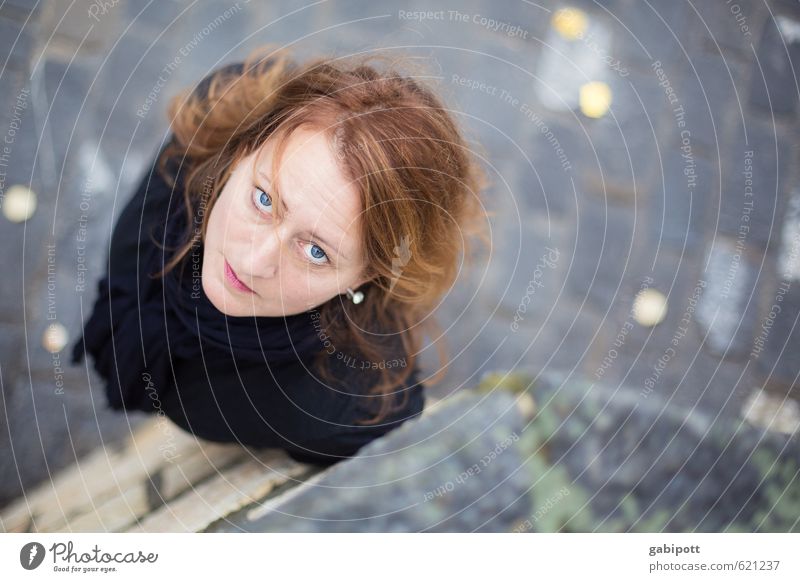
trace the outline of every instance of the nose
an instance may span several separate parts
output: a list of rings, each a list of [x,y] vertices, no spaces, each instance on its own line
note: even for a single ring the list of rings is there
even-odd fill
[[[276,275],[281,258],[283,243],[278,227],[267,231],[260,229],[251,238],[249,271],[254,278],[271,278]]]

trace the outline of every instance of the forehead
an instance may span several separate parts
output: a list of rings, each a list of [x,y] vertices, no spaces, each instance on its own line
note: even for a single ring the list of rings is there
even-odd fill
[[[323,238],[348,257],[356,257],[362,212],[362,204],[356,184],[351,181],[337,159],[328,134],[321,130],[301,125],[287,136],[279,159],[274,158],[278,154],[276,137],[270,138],[256,153],[254,168],[256,175],[266,176],[273,190],[277,187],[278,198],[286,207],[292,220],[300,228]],[[275,165],[277,176],[273,174],[273,161]]]

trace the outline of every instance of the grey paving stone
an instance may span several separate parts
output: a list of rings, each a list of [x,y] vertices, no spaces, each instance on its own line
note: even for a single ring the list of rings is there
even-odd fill
[[[779,278],[786,281],[793,282],[800,280],[800,187],[794,187],[788,197],[781,218],[780,243],[775,253],[776,263],[776,270]]]
[[[521,329],[532,341],[530,349],[521,367],[525,369],[531,369],[537,372],[558,370],[571,373],[578,377],[585,377],[588,371],[593,338],[603,332],[600,322],[600,315],[588,304],[583,304],[572,299],[560,297],[550,318],[541,326],[530,331],[525,328]]]
[[[738,107],[740,101],[744,107],[745,97],[745,86],[738,75],[732,76],[721,59],[692,55],[691,66],[688,62],[682,63],[676,76],[679,83],[675,88],[678,101],[675,107],[682,106],[685,113],[685,126],[678,128],[678,136],[688,138],[695,156],[705,156],[712,160],[717,160],[723,140],[727,121],[735,115],[731,110]],[[739,102],[735,97],[738,90]],[[731,71],[736,71],[735,65]]]
[[[580,200],[575,235],[576,243],[571,253],[566,285],[572,297],[578,301],[588,300],[591,308],[601,314],[606,312],[611,306],[618,289],[623,284],[625,271],[630,269],[636,250],[633,244],[634,229],[634,216],[631,209],[618,205],[605,204],[602,200],[596,200],[592,197],[585,197]]]
[[[703,346],[719,357],[746,357],[750,349],[750,342],[758,315],[757,295],[755,286],[759,275],[760,263],[742,249],[735,239],[717,235],[713,247],[708,250],[707,261],[708,267],[704,275],[707,281],[707,286],[697,312],[697,317],[707,335]]]
[[[39,20],[40,37],[47,42],[45,49],[49,57],[69,60],[77,55],[86,56],[104,56],[109,46],[116,40],[121,20],[120,2],[96,2],[92,0],[50,0],[43,5]]]
[[[3,392],[3,396],[9,403],[13,397],[13,392],[14,384],[10,380],[23,372],[24,368],[21,366],[24,347],[24,329],[21,323],[17,321],[13,323],[0,323],[0,366],[2,366],[4,382],[2,388]]]
[[[798,393],[798,374],[800,370],[798,359],[800,352],[800,281],[777,281],[773,286],[765,286],[764,295],[768,299],[757,323],[749,356],[757,365],[759,376],[769,388],[784,395],[791,394],[796,397]]]
[[[79,59],[70,63],[51,59],[43,62],[43,95],[37,102],[47,106],[48,110],[40,113],[46,122],[43,132],[52,143],[52,148],[57,157],[56,168],[59,176],[68,169],[63,164],[71,148],[78,148],[89,127],[93,126],[98,120],[92,106],[93,101],[89,92],[96,75],[94,62]],[[96,86],[92,89],[95,94],[101,88]]]
[[[8,67],[21,70],[28,70],[35,41],[35,19],[31,20],[26,24],[24,20],[10,19],[4,15],[0,15],[0,55],[2,55],[2,61]]]
[[[0,108],[0,126],[5,131],[8,126],[8,122],[13,113],[14,103],[20,90],[25,87],[29,77],[28,72],[9,68],[3,72],[0,78],[0,91],[4,97],[5,102],[2,108]]]
[[[520,37],[525,41],[534,44],[539,44],[532,39],[542,40],[550,23],[551,14],[560,7],[559,3],[551,0],[541,2],[530,3],[520,2],[495,3],[490,5],[480,2],[471,2],[470,10],[483,14],[498,21],[508,23],[512,26],[518,26],[528,34]],[[572,4],[583,9],[591,9],[590,3],[580,1]]]
[[[726,58],[739,58],[749,60],[752,55],[752,45],[757,43],[760,26],[764,16],[764,6],[758,3],[737,2],[694,2],[686,6],[687,11],[696,24],[693,29],[696,39],[696,47],[709,54],[716,56],[722,55]]]
[[[788,157],[784,154],[790,147],[787,139],[775,134],[774,128],[754,122],[747,124],[747,143],[743,139],[726,143],[721,160],[721,184],[719,208],[719,232],[735,238],[742,237],[748,249],[762,253],[767,246],[775,246],[779,240],[780,214],[786,198]],[[736,136],[742,135],[744,130],[738,129]]]
[[[577,39],[566,38],[555,28],[550,28],[543,39],[543,46],[536,64],[536,74],[538,81],[535,88],[538,101],[548,109],[555,112],[568,112],[578,110],[581,86],[589,82],[608,82],[611,77],[617,74],[603,58],[611,52],[612,32],[605,17],[592,15],[586,17],[585,28]]]
[[[661,145],[664,137],[671,135],[676,131],[677,127],[674,115],[674,104],[670,103],[669,96],[661,84],[661,80],[654,70],[640,71],[631,68],[628,75],[615,79],[615,84],[620,90],[614,92],[614,102],[613,106],[617,115],[626,116],[628,110],[635,112],[632,116],[638,121],[639,114],[644,114],[645,118],[639,128],[644,133],[649,135],[651,140]],[[634,125],[632,129],[638,127]]]
[[[107,134],[117,137],[130,136],[133,128],[139,123],[148,127],[163,127],[167,120],[166,108],[170,97],[185,85],[199,81],[204,74],[200,68],[182,60],[173,65],[173,59],[180,56],[178,52],[177,37],[172,35],[166,36],[157,41],[150,37],[137,37],[131,34],[126,36],[118,48],[111,52],[103,63],[97,65],[90,104],[91,110],[97,121],[93,124]]]
[[[23,223],[11,223],[4,217],[0,218],[5,225],[0,230],[0,241],[9,265],[8,275],[0,278],[0,321],[20,322],[23,297],[28,286],[36,283],[35,274],[43,256],[38,254],[40,242],[46,240],[52,223],[52,215],[48,216],[47,201],[50,197],[28,160],[34,159],[38,137],[31,110],[31,99],[23,96],[24,108],[18,108],[19,116],[8,116],[6,124],[0,127],[0,139],[4,140],[4,146],[9,148],[1,169],[4,173],[2,190],[4,197],[10,187],[20,185],[33,190],[37,195],[37,209],[32,217]],[[21,93],[11,96],[13,104]]]
[[[184,2],[171,0],[166,2],[153,3],[123,2],[116,9],[121,11],[122,16],[121,20],[134,29],[151,38],[163,33],[180,20],[181,16],[191,5]],[[98,15],[99,19],[103,15]]]
[[[534,109],[534,117],[525,119],[527,134],[521,143],[525,156],[520,156],[517,162],[519,171],[524,183],[520,191],[526,194],[522,198],[523,208],[534,216],[552,221],[559,220],[570,223],[576,215],[576,209],[583,185],[581,181],[583,164],[595,164],[591,138],[572,116],[560,116],[551,114],[541,109]]]
[[[593,157],[586,160],[581,160],[579,171],[581,178],[580,183],[583,189],[599,199],[633,207],[636,198],[642,195],[646,183],[654,167],[654,161],[658,160],[658,150],[649,127],[646,113],[640,111],[627,115],[615,121],[610,118],[599,120],[596,126],[590,127],[591,142],[594,147]]]
[[[531,350],[532,336],[525,332],[530,326],[524,327],[522,331],[515,333],[510,332],[505,318],[491,318],[485,328],[470,335],[450,340],[452,345],[450,364],[453,368],[453,373],[448,375],[447,383],[439,387],[438,396],[451,394],[461,389],[476,385],[483,373],[495,370],[513,370],[525,360],[526,352]],[[486,322],[485,318],[477,318],[475,322],[470,322],[469,327],[481,325]],[[466,325],[454,328],[454,332],[465,327]],[[473,317],[469,312],[464,317]]]
[[[679,252],[683,249],[691,249],[702,242],[709,226],[709,219],[713,217],[709,205],[713,195],[713,186],[716,182],[712,174],[711,165],[701,159],[688,160],[683,157],[674,141],[671,147],[666,146],[662,148],[662,166],[652,180],[645,203],[644,220],[649,242],[656,249],[665,246]],[[691,172],[688,177],[683,171]]]
[[[29,0],[6,0],[3,4],[3,8],[4,14],[18,18],[22,16],[26,18],[30,15],[35,16],[35,14],[41,7],[42,2],[38,2]]]
[[[793,68],[800,58],[800,40],[790,36],[791,30],[800,26],[800,16],[777,15],[775,19],[766,19],[757,47],[756,58],[751,66],[750,104],[768,114],[787,115],[791,114],[797,109],[798,91],[794,83],[786,83],[793,77],[799,76],[796,68],[793,74]]]
[[[681,253],[668,249],[660,249],[658,255],[643,253],[636,256],[604,325],[604,332],[593,345],[591,363],[586,372],[587,377],[613,386],[624,384],[645,392],[656,391],[674,394],[676,399],[684,403],[696,398],[699,388],[693,382],[682,379],[699,348],[702,335],[695,311],[699,300],[705,291],[699,268],[692,253]],[[654,289],[663,294],[667,301],[667,312],[663,321],[654,327],[644,327],[637,322],[632,309],[636,295],[644,289]]]
[[[622,24],[614,32],[615,45],[613,53],[621,55],[622,60],[643,70],[649,68],[652,62],[660,61],[664,64],[685,59],[683,51],[691,49],[691,18],[685,5],[667,0],[659,0],[644,6],[632,0],[620,3],[616,15]]]
[[[720,414],[716,422],[723,424],[737,425],[742,416],[742,409],[757,382],[754,366],[745,367],[741,361],[734,361],[726,359],[720,360],[705,350],[698,349],[696,359],[688,370],[684,381],[686,385],[685,392],[693,402],[697,402],[697,407],[715,416]]]
[[[449,6],[431,5],[418,0],[399,4],[380,2],[367,5],[357,2],[344,2],[338,5],[321,5],[320,9],[308,8],[263,31],[269,34],[274,34],[284,27],[284,21],[294,29],[312,33],[314,37],[312,45],[318,45],[318,41],[341,50],[370,51],[381,45],[393,45],[403,29],[414,33],[407,38],[416,38],[420,45],[456,34],[480,34],[482,30],[449,18],[446,10],[470,11],[470,5]],[[444,10],[444,17],[419,21],[400,16],[401,9],[407,13],[417,11],[426,12],[433,11],[440,13]],[[290,1],[275,5],[276,13],[269,17],[262,13],[260,20],[266,22],[295,10],[299,7]]]
[[[186,65],[208,66],[218,62],[220,65],[230,60],[230,56],[243,41],[247,35],[241,33],[251,30],[252,17],[251,12],[241,3],[196,3],[177,20],[177,27],[170,29],[169,35],[177,48],[177,54],[182,57],[182,63]],[[262,18],[269,15],[262,13]]]
[[[482,291],[475,297],[450,298],[437,312],[437,316],[444,325],[445,336],[448,349],[447,362],[448,369],[446,379],[438,386],[428,386],[430,395],[441,398],[464,387],[474,385],[482,373],[488,370],[509,370],[519,366],[521,361],[528,359],[536,349],[534,342],[537,328],[546,318],[547,311],[554,306],[548,303],[542,289],[539,294],[534,294],[528,308],[524,311],[508,313],[497,304],[497,298],[493,303]],[[440,364],[432,351],[425,355],[426,369],[431,373],[435,372]],[[516,325],[512,331],[511,326],[516,314]],[[520,302],[519,297],[515,297],[516,302]]]
[[[430,72],[441,79],[431,79],[428,84],[436,87],[448,105],[454,109],[458,122],[467,128],[473,138],[480,136],[482,146],[487,148],[500,147],[513,153],[513,158],[524,164],[523,155],[526,151],[525,138],[529,135],[531,122],[522,104],[537,109],[532,90],[534,82],[532,75],[517,67],[528,67],[528,62],[517,62],[511,51],[475,57],[484,65],[476,69],[473,59],[467,59],[456,50],[443,55],[434,62],[429,62]],[[497,163],[496,159],[486,161],[490,163]]]
[[[612,94],[611,108],[605,116],[596,120],[581,118],[583,126],[588,133],[592,150],[576,161],[584,188],[596,196],[631,205],[645,200],[650,190],[650,182],[657,171],[665,152],[663,137],[673,131],[669,124],[670,105],[656,75],[650,72],[644,73],[630,69],[624,76],[610,72],[608,80]]]

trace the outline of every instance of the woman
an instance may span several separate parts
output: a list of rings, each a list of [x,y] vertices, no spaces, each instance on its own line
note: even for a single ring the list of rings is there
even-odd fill
[[[416,362],[424,332],[437,330],[429,313],[458,276],[460,254],[474,233],[486,241],[479,194],[483,176],[446,109],[430,91],[410,78],[354,61],[317,59],[299,66],[280,50],[265,58],[258,49],[243,62],[218,69],[193,90],[171,100],[172,135],[118,220],[112,236],[107,275],[98,283],[98,300],[72,355],[76,364],[87,350],[105,381],[110,408],[162,413],[186,430],[208,440],[285,449],[294,459],[327,465],[356,453],[362,446],[421,413],[425,401]]]

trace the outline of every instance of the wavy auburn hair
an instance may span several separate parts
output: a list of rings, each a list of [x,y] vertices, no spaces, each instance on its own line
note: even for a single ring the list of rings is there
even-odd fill
[[[487,178],[450,113],[430,90],[409,75],[401,75],[393,68],[382,73],[368,62],[381,57],[318,58],[297,66],[284,50],[268,45],[251,52],[239,69],[224,67],[207,78],[207,92],[188,89],[171,100],[168,109],[174,138],[160,158],[159,168],[168,180],[167,161],[178,155],[186,181],[183,196],[188,217],[186,240],[159,275],[165,274],[181,262],[195,243],[192,220],[201,204],[205,204],[199,235],[204,241],[211,208],[238,161],[261,148],[269,137],[276,137],[276,165],[292,131],[302,125],[326,132],[342,171],[355,184],[361,199],[360,228],[366,263],[363,302],[355,306],[338,296],[317,307],[320,326],[335,345],[359,354],[368,369],[361,372],[380,409],[363,424],[377,424],[393,411],[393,396],[412,373],[424,335],[437,336],[439,371],[429,381],[437,384],[445,370],[446,347],[440,329],[430,314],[457,278],[462,260],[474,261],[475,240],[488,243],[486,213],[479,197]],[[324,349],[315,360],[315,367],[325,381],[335,381],[336,360]],[[408,393],[402,390],[405,397],[398,408],[406,406]],[[384,334],[395,346],[379,338]],[[402,356],[405,366],[396,364]]]

